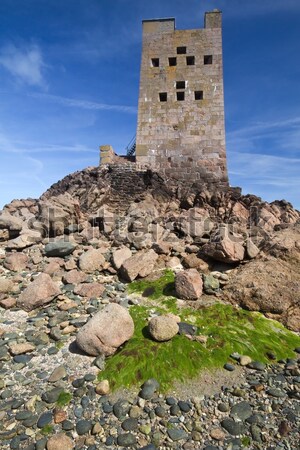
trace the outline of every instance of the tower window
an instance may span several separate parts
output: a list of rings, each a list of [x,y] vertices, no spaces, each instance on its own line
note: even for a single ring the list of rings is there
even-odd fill
[[[186,49],[186,47],[177,47],[177,54],[186,54],[187,47]]]
[[[153,58],[152,57],[151,62],[152,67],[159,67],[159,58]]]
[[[170,57],[169,60],[169,66],[176,66],[177,64],[177,58],[175,57]]]
[[[187,65],[195,65],[195,57],[193,56],[187,56],[186,59]]]
[[[195,100],[202,100],[203,98],[203,91],[196,91],[194,92],[195,96]]]
[[[183,92],[177,92],[177,101],[184,101],[185,97],[185,93]]]
[[[166,102],[167,100],[167,93],[165,92],[161,92],[163,93],[159,93],[159,98],[160,102]]]
[[[204,63],[205,65],[212,64],[213,58],[213,56],[211,55],[204,55]]]
[[[186,85],[186,82],[184,81],[177,81],[176,84],[176,89],[185,89]]]

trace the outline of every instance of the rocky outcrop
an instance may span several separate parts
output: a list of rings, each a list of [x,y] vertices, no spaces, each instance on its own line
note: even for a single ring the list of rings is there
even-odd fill
[[[79,331],[76,338],[76,342],[81,349],[89,355],[96,356],[101,354],[106,355],[112,355],[118,348],[118,347],[131,338],[134,332],[134,323],[127,309],[117,304],[109,304],[90,319]]]

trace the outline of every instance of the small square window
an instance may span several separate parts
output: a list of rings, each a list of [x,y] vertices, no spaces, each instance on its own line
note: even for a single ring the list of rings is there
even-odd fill
[[[167,102],[167,93],[165,92],[161,92],[163,93],[159,93],[159,98],[160,102]]]
[[[195,100],[203,100],[203,91],[195,91]]]
[[[177,101],[184,101],[185,97],[185,93],[183,92],[177,92]]]
[[[204,55],[204,63],[205,65],[212,64],[213,58],[213,56],[211,55]]]
[[[190,56],[186,57],[187,66],[188,65],[195,65],[195,57],[193,56]]]
[[[175,57],[170,57],[169,60],[169,66],[176,66],[177,64],[177,58]]]
[[[176,84],[176,89],[185,89],[186,85],[186,82],[184,81],[177,81]]]
[[[152,57],[151,62],[152,67],[159,67],[159,58],[153,58]]]
[[[186,54],[187,47],[186,49],[186,47],[177,47],[177,54]]]

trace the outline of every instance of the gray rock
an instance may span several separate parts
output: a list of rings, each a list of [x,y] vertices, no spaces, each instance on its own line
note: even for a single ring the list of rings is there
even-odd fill
[[[246,430],[245,426],[241,423],[239,422],[235,422],[233,419],[227,418],[221,421],[221,423],[222,427],[230,434],[234,436],[237,436],[243,434]]]
[[[121,399],[120,398],[113,406],[113,412],[116,417],[120,419],[125,418],[129,411],[131,406],[129,402],[127,400]]]
[[[138,420],[134,418],[128,418],[124,420],[121,425],[123,429],[123,430],[128,431],[132,431],[137,429],[138,427]]]
[[[76,247],[76,244],[72,243],[61,240],[59,241],[49,243],[46,245],[44,250],[45,256],[50,257],[63,257],[69,255],[73,253]]]
[[[42,428],[46,425],[50,424],[51,423],[53,419],[53,415],[51,411],[47,411],[40,416],[38,420],[37,425],[38,428]]]
[[[184,430],[177,428],[172,428],[167,430],[168,436],[174,441],[178,441],[183,439],[187,439],[188,435],[187,434]]]
[[[235,366],[229,363],[227,363],[224,365],[224,369],[228,371],[233,371],[235,370]]]
[[[239,403],[238,403],[231,408],[231,415],[239,417],[243,421],[250,417],[252,414],[252,408],[248,402],[244,401],[243,401]]]
[[[261,371],[265,370],[266,366],[267,365],[263,363],[258,361],[253,361],[246,366],[248,367],[255,370]]]
[[[135,446],[136,444],[136,438],[133,434],[129,433],[123,433],[125,434],[120,434],[117,438],[117,443],[119,446],[128,447]]]
[[[89,432],[92,428],[92,422],[88,420],[84,419],[80,420],[76,423],[76,430],[78,434],[79,435],[83,435]]]
[[[160,386],[157,380],[153,379],[148,379],[143,385],[141,390],[139,394],[140,397],[146,400],[148,400],[152,398],[154,394],[159,388]]]

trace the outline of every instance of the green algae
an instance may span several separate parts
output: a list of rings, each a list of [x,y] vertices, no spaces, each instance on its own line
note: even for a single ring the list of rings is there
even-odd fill
[[[130,312],[135,324],[134,336],[112,356],[107,358],[105,370],[99,373],[99,380],[108,379],[113,390],[122,387],[129,387],[135,385],[140,385],[149,378],[155,378],[160,382],[162,391],[169,389],[175,381],[185,381],[200,374],[202,370],[221,368],[230,358],[230,354],[236,352],[266,363],[270,362],[268,355],[273,354],[278,359],[294,356],[294,348],[300,345],[300,337],[288,330],[279,322],[265,318],[261,313],[251,312],[225,304],[219,303],[196,310],[189,308],[178,309],[175,298],[169,294],[173,292],[174,276],[169,270],[157,281],[137,281],[129,285],[128,292],[142,293],[151,286],[149,298],[156,301],[150,305],[132,306]],[[207,336],[207,341],[205,345],[181,335],[177,335],[170,341],[161,343],[153,341],[148,333],[147,324],[150,311],[160,314],[170,312],[180,315],[181,321],[198,326],[197,334]]]

